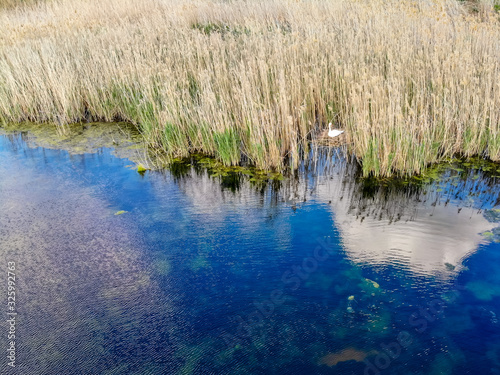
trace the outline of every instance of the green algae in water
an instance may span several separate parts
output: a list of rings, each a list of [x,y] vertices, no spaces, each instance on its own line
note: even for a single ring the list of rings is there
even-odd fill
[[[376,282],[372,280],[368,279],[363,279],[358,285],[362,290],[369,294],[372,294],[380,292],[379,287],[380,289],[380,285]]]
[[[495,242],[499,243],[500,241],[500,227],[495,227],[497,228],[494,228],[490,231],[486,231],[481,233],[482,236],[486,238],[485,239]]]
[[[359,280],[363,279],[362,273],[360,268],[358,267],[351,267],[344,271],[342,271],[342,275],[349,280],[355,281],[359,282]]]
[[[162,276],[166,276],[170,274],[172,267],[169,261],[165,259],[159,259],[161,260],[156,260],[154,263],[154,269],[156,273]]]
[[[236,190],[241,183],[241,179],[244,179],[256,187],[261,188],[265,187],[269,183],[278,183],[286,178],[280,172],[261,170],[251,166],[240,166],[242,165],[230,166],[224,165],[221,161],[203,154],[196,154],[196,153],[184,158],[169,159],[166,165],[177,178],[187,174],[192,166],[195,170],[206,169],[211,178],[219,178],[224,186],[231,188],[231,190]]]
[[[378,283],[372,280],[368,279],[365,280],[370,283],[371,283],[374,288],[378,289],[381,286]]]
[[[448,271],[452,271],[455,270],[456,267],[453,265],[449,263],[445,263],[445,266]]]
[[[387,311],[382,311],[381,313],[375,314],[371,314],[365,326],[368,331],[376,333],[381,333],[388,330],[391,323],[391,314]]]
[[[446,332],[458,333],[469,330],[474,328],[474,324],[471,319],[470,312],[466,309],[458,309],[451,313],[446,313],[446,319],[442,320],[445,325],[446,323],[445,332],[443,332],[443,337],[446,336]]]
[[[131,124],[122,122],[116,123],[78,123],[66,125],[61,129],[54,124],[48,123],[40,124],[36,123],[22,122],[24,123],[8,124],[1,128],[2,132],[6,134],[18,133],[20,132],[24,134],[24,139],[29,147],[43,147],[49,149],[56,149],[65,150],[71,154],[77,154],[94,153],[103,148],[111,148],[116,156],[120,158],[128,158],[133,161],[139,162],[143,159],[146,152],[146,144],[142,136],[135,126]]]
[[[486,232],[482,232],[481,235],[487,238],[492,238],[494,237],[494,233],[491,231],[484,231]]]
[[[114,213],[115,217],[116,216],[124,214],[128,212],[129,211],[121,210]]]
[[[137,172],[141,174],[144,174],[148,169],[141,164],[140,163],[137,167]]]
[[[445,292],[440,295],[441,299],[447,303],[450,304],[456,301],[459,296],[460,295],[458,291],[454,290],[455,291],[449,291]]]
[[[496,208],[497,209],[493,209],[485,210],[483,214],[483,215],[487,221],[494,223],[499,223],[500,221],[500,209]]]
[[[237,344],[232,348],[228,348],[218,351],[213,350],[217,347],[217,341],[211,338],[209,338],[195,344],[187,344],[178,349],[176,355],[179,359],[183,359],[183,364],[176,373],[179,375],[189,375],[199,373],[201,363],[206,362],[208,358],[218,367],[224,367],[231,361],[235,354],[242,355],[239,353],[246,351],[245,356],[248,352],[249,346],[244,346],[242,347]],[[245,367],[241,366],[242,373],[245,373]]]
[[[201,270],[205,269],[210,268],[210,263],[206,256],[207,255],[200,254],[194,259],[193,260],[190,265],[190,269],[194,272],[198,272]]]
[[[497,286],[491,283],[483,281],[472,281],[466,284],[466,289],[473,293],[476,298],[483,301],[491,301],[495,297],[500,296],[500,288]]]
[[[495,178],[500,166],[499,163],[477,157],[473,157],[468,159],[451,158],[439,163],[430,165],[421,174],[409,176],[375,177],[374,176],[364,177],[361,180],[366,188],[387,187],[401,188],[402,187],[419,187],[436,182],[445,183],[449,182],[453,179],[459,177],[470,177],[471,180],[479,179],[481,175],[476,172],[480,171],[488,177]]]
[[[237,344],[234,347],[226,349],[221,351],[215,356],[214,361],[215,359],[215,364],[219,366],[220,367],[222,367],[227,363],[231,361],[237,351],[241,350],[241,345]]]

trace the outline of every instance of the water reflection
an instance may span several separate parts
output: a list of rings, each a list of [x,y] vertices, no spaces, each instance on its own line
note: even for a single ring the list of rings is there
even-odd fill
[[[398,191],[388,192],[380,191],[374,196],[364,197],[360,191],[360,186],[354,189],[355,193],[347,199],[339,200],[335,192],[340,189],[338,180],[328,180],[317,185],[317,197],[324,202],[332,200],[332,210],[337,224],[341,231],[346,251],[352,260],[372,265],[388,265],[399,264],[415,273],[439,275],[441,277],[449,276],[451,271],[460,269],[461,261],[478,249],[484,238],[481,234],[495,225],[486,220],[481,209],[471,201],[461,201],[453,198],[455,191],[464,191],[464,184],[460,183],[455,188],[447,181],[442,188],[439,184],[427,186],[419,191],[410,192]],[[488,188],[487,194],[498,195],[499,188]]]
[[[192,168],[177,176],[176,180],[182,192],[188,197],[191,204],[201,213],[219,215],[226,210],[224,205],[247,205],[253,203],[257,194],[261,205],[277,206],[284,203],[295,209],[306,206],[309,198],[316,204],[327,205],[332,214],[334,226],[340,231],[346,255],[352,260],[361,264],[382,265],[403,267],[414,273],[447,279],[460,271],[464,259],[478,249],[479,244],[486,242],[483,233],[493,230],[496,224],[487,220],[483,211],[499,204],[500,188],[495,179],[473,171],[461,171],[447,170],[433,183],[421,185],[394,186],[374,185],[368,181],[360,179],[356,164],[349,163],[340,155],[335,159],[320,156],[320,163],[310,166],[304,166],[298,175],[281,183],[278,190],[268,186],[267,190],[257,188],[248,182],[242,182],[242,177],[229,189],[220,183],[220,179],[210,177],[206,170]],[[235,187],[239,194],[234,194]]]

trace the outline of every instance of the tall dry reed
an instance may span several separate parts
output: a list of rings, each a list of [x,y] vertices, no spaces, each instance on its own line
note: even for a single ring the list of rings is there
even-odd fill
[[[427,165],[455,154],[479,155],[500,161],[500,21],[491,4],[485,4],[473,15],[453,0],[360,0],[259,1],[147,0],[139,2],[128,0],[60,0],[0,11],[0,122],[34,121],[54,122],[63,130],[65,124],[87,118],[107,120],[122,119],[138,125],[152,145],[179,157],[195,150],[213,154],[227,164],[237,164],[243,155],[259,167],[282,169],[297,162],[301,149],[315,131],[333,119],[346,129],[347,140],[352,152],[361,160],[366,174],[384,175],[420,172]]]

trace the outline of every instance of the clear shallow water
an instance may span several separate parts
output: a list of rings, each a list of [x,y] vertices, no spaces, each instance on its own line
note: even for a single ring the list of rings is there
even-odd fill
[[[104,148],[93,154],[71,155],[61,150],[27,147],[21,135],[0,136],[0,256],[3,264],[16,261],[18,316],[16,370],[2,365],[2,373],[29,374],[446,374],[500,374],[500,248],[499,211],[499,187],[496,180],[476,170],[448,169],[439,181],[425,187],[377,188],[356,180],[356,171],[337,156],[322,159],[322,163],[302,169],[296,178],[265,187],[250,184],[244,177],[212,178],[201,168],[180,168],[180,173],[147,173],[143,176],[126,166],[131,162],[112,156],[112,150]],[[6,280],[0,287],[1,294],[6,297]]]

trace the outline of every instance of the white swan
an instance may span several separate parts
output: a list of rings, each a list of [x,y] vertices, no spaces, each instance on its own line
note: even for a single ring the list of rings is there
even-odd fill
[[[333,138],[338,136],[343,133],[344,133],[344,131],[336,129],[331,129],[332,123],[329,123],[329,127],[328,136]]]

